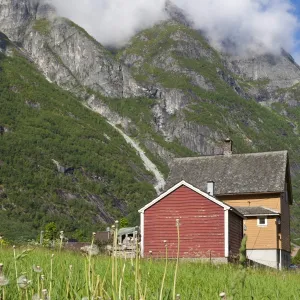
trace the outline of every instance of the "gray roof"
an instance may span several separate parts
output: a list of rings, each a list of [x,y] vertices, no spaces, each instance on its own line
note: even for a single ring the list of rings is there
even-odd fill
[[[211,156],[207,156],[184,158],[176,158],[171,165],[169,177],[167,181],[167,189],[182,180],[184,180],[203,191],[207,191],[207,181],[215,181],[215,195],[246,194],[250,193],[283,192],[285,187],[285,182],[288,163],[288,155],[287,151],[279,151],[277,152],[253,153]]]
[[[132,234],[136,231],[138,231],[138,228],[134,227],[124,227],[126,228],[122,228],[118,230],[118,234],[119,236],[121,235]]]
[[[274,215],[278,215],[280,214],[276,211],[263,207],[234,207],[234,209],[238,211],[240,213],[245,216],[261,216]]]

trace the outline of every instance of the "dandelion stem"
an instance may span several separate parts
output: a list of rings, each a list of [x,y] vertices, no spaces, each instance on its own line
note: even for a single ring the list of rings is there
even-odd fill
[[[126,264],[126,260],[125,260],[122,271],[122,275],[120,279],[119,288],[119,299],[121,299],[121,298],[122,292],[121,294],[122,288],[122,283],[124,275]]]
[[[53,260],[54,254],[51,255],[50,266],[50,278],[49,293],[49,298],[51,299],[52,288],[53,274]]]
[[[179,262],[180,246],[180,232],[179,228],[180,224],[179,223],[179,219],[176,220],[177,234],[177,255],[175,271],[174,277],[173,292],[173,300],[177,299],[176,298],[176,285],[178,269]]]
[[[18,280],[18,274],[17,265],[16,250],[15,246],[13,246],[14,263],[15,271],[16,283]],[[19,291],[19,286],[17,283],[17,287]]]
[[[163,298],[163,291],[165,279],[167,270],[168,262],[168,247],[166,243],[165,242],[166,254],[165,263],[165,267],[163,277],[160,291],[160,295],[159,300],[162,300]]]
[[[139,264],[138,257],[138,243],[136,238],[135,248],[136,246],[135,265],[135,290],[134,299],[137,300],[138,298],[138,294],[137,296],[138,290],[138,262]]]

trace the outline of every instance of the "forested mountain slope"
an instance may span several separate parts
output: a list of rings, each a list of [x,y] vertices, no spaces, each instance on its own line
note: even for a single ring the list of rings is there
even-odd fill
[[[9,55],[0,54],[0,123],[2,131],[0,138],[0,223],[1,233],[10,238],[24,239],[36,237],[42,226],[51,221],[55,221],[58,227],[75,236],[101,228],[113,222],[115,218],[130,214],[154,196],[155,192],[150,182],[154,183],[153,175],[146,170],[140,158],[132,147],[126,143],[122,136],[100,116],[83,107],[79,99],[43,78],[34,65],[22,56],[18,49],[10,46]],[[2,44],[8,42],[2,39]]]
[[[168,166],[173,157],[221,154],[223,138],[230,137],[234,140],[234,152],[249,152],[289,149],[293,178],[295,204],[293,208],[293,235],[300,233],[298,200],[299,192],[298,182],[300,171],[299,130],[300,68],[283,49],[281,55],[266,54],[261,56],[241,57],[222,53],[213,48],[204,34],[193,29],[182,12],[168,2],[166,8],[170,16],[168,20],[139,33],[122,49],[108,50],[96,41],[81,28],[69,20],[58,17],[51,6],[26,0],[16,1],[0,0],[0,28],[14,44],[3,37],[0,44],[2,48],[1,67],[1,97],[0,124],[6,131],[1,137],[1,203],[2,207],[0,224],[6,234],[16,236],[21,224],[28,236],[33,237],[47,221],[55,220],[61,228],[69,232],[103,227],[117,217],[129,215],[132,225],[137,224],[136,213],[138,207],[151,200],[156,195],[153,186],[157,184],[157,176],[152,172],[147,171],[138,153],[123,138],[124,133],[139,145],[154,165],[167,177],[169,171]],[[54,161],[72,170],[66,174],[59,173]]]

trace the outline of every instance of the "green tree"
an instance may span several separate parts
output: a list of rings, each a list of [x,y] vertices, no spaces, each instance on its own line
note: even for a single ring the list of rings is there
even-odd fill
[[[124,217],[120,219],[120,228],[128,227],[129,223],[128,219]]]
[[[292,258],[292,263],[295,264],[300,264],[300,250],[298,250],[296,255]]]
[[[245,267],[246,265],[247,260],[246,251],[247,235],[244,235],[244,236],[241,242],[241,246],[239,250],[239,261],[241,265]]]
[[[57,237],[58,232],[57,227],[55,222],[51,222],[45,225],[45,233],[44,238],[51,241],[55,240]]]

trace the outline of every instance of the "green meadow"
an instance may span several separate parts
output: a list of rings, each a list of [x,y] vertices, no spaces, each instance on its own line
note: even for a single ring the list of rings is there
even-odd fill
[[[28,247],[15,248],[10,246],[0,248],[0,261],[3,265],[0,277],[0,300],[37,299],[122,299],[140,300],[145,299],[262,299],[300,299],[300,273],[293,271],[281,271],[261,269],[243,268],[235,265],[216,265],[207,263],[180,261],[178,267],[178,273],[175,281],[176,261],[167,260],[137,259],[127,259],[111,257],[104,255],[90,256],[75,252],[70,252],[63,250],[52,250],[40,248]],[[219,293],[225,292],[226,296],[222,298]]]

